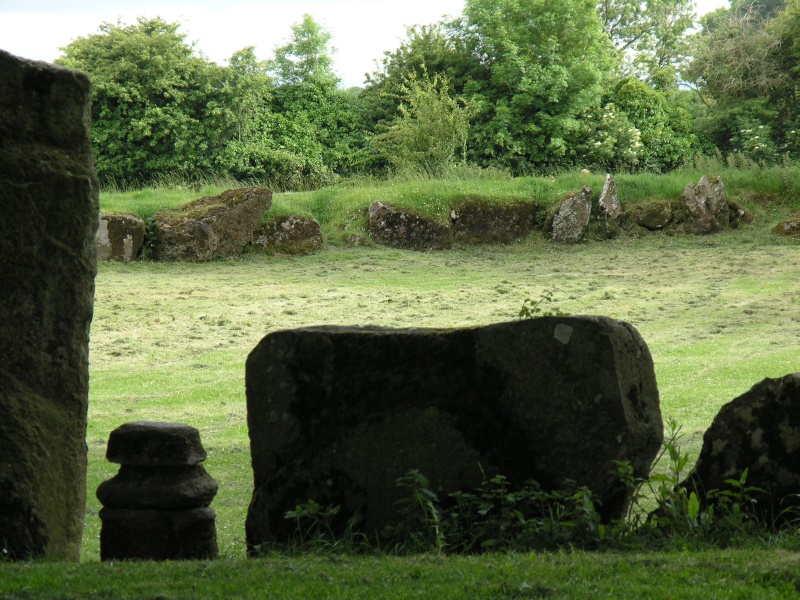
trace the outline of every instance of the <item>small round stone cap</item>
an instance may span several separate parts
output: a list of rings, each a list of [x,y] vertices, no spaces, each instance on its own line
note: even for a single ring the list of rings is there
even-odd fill
[[[106,459],[114,463],[138,466],[195,465],[206,459],[207,455],[201,444],[199,430],[183,423],[173,423],[140,421],[124,424],[111,432],[107,446]]]

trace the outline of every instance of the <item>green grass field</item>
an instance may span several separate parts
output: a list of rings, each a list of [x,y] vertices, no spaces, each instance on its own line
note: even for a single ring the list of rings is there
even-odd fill
[[[417,253],[372,247],[329,246],[324,253],[302,257],[249,256],[204,264],[102,263],[99,268],[91,342],[88,503],[81,566],[40,563],[21,565],[0,564],[0,597],[211,597],[258,596],[258,589],[270,597],[582,597],[774,598],[800,593],[799,554],[775,548],[658,554],[622,553],[399,558],[290,556],[245,560],[244,522],[252,488],[244,388],[244,366],[247,355],[265,334],[280,329],[320,324],[445,327],[468,327],[515,319],[524,300],[553,290],[554,306],[572,315],[603,315],[631,322],[643,335],[653,355],[665,420],[673,417],[683,426],[685,450],[696,458],[704,432],[720,407],[762,379],[800,371],[800,242],[770,234],[773,223],[798,211],[800,196],[773,203],[752,202],[756,218],[751,226],[713,236],[630,235],[611,241],[557,247],[536,234],[517,245],[460,247],[444,252]],[[119,424],[139,420],[185,422],[198,428],[209,456],[205,466],[221,488],[214,502],[221,559],[210,563],[115,565],[99,563],[99,503],[93,495],[99,483],[113,476],[118,468],[103,459],[108,435]],[[105,208],[119,198],[103,198]]]

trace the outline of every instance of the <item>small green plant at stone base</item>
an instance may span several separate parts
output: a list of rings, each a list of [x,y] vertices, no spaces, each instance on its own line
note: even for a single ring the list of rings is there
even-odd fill
[[[428,479],[418,470],[414,469],[408,472],[397,481],[397,486],[408,490],[409,495],[397,501],[396,506],[397,512],[400,517],[400,525],[388,528],[387,535],[392,541],[396,550],[402,549],[406,552],[427,552],[433,550],[438,554],[442,554],[446,546],[443,524],[439,507],[440,503],[437,494],[430,489]]]
[[[305,503],[301,503],[292,510],[284,512],[284,519],[294,521],[296,526],[295,531],[295,541],[296,549],[303,550],[356,550],[363,536],[355,532],[356,527],[361,520],[360,514],[355,514],[348,519],[346,529],[343,535],[337,537],[332,524],[333,520],[340,512],[340,506],[321,505],[312,499]]]
[[[300,546],[305,545],[312,541],[326,538],[331,540],[335,538],[331,525],[331,521],[339,512],[340,506],[323,506],[311,499],[307,503],[297,505],[294,510],[287,511],[284,515],[285,519],[294,521],[296,525],[296,533]]]
[[[521,319],[530,319],[547,316],[565,316],[568,314],[557,307],[553,307],[549,310],[545,309],[544,304],[550,304],[554,303],[554,292],[551,290],[545,290],[538,299],[526,298],[517,316]]]
[[[674,420],[669,420],[667,426],[668,432],[662,453],[654,462],[658,462],[665,453],[668,460],[666,473],[654,473],[645,479],[635,479],[629,463],[618,463],[619,478],[632,490],[631,508],[627,520],[629,531],[636,538],[665,543],[690,540],[715,546],[725,546],[759,535],[767,535],[774,531],[774,524],[766,523],[756,516],[754,509],[757,500],[753,495],[766,493],[762,489],[746,485],[748,470],[744,470],[738,480],[730,479],[725,482],[729,487],[722,490],[708,490],[702,502],[697,492],[682,484],[685,478],[685,469],[690,457],[681,451],[679,442],[681,437],[680,428]]]
[[[454,491],[443,501],[430,489],[428,479],[417,470],[408,473],[397,482],[399,486],[408,488],[410,496],[397,502],[399,524],[387,528],[386,535],[391,541],[391,550],[396,553],[419,552],[479,553],[490,551],[532,551],[551,550],[566,547],[588,549],[600,547],[609,533],[596,510],[597,500],[587,488],[567,483],[567,489],[551,491],[543,490],[537,482],[531,481],[515,491],[504,476],[493,477],[474,491]]]

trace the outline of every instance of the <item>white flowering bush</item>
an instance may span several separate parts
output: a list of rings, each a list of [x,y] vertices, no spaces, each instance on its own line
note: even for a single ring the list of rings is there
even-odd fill
[[[640,131],[632,125],[626,114],[618,109],[612,102],[592,109],[582,115],[581,140],[577,146],[578,155],[583,164],[596,166],[611,170],[631,170],[636,168],[639,162],[642,148]]]
[[[737,120],[737,128],[732,132],[731,145],[738,152],[753,161],[765,163],[774,163],[779,159],[781,152],[773,140],[773,134],[772,127],[768,124],[760,123],[754,118],[742,117]]]

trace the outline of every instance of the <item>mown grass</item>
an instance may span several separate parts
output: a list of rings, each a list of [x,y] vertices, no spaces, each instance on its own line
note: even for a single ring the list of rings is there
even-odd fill
[[[42,563],[0,566],[0,594],[7,598],[221,598],[334,598],[439,599],[557,598],[726,599],[764,599],[795,598],[800,591],[800,553],[795,550],[750,549],[662,553],[607,553],[501,554],[466,557],[419,556],[404,558],[375,556],[355,557],[330,555],[272,556],[256,560],[166,563],[92,563],[79,566]]]
[[[753,203],[754,224],[714,236],[669,237],[659,233],[570,246],[551,245],[538,234],[512,246],[457,247],[447,252],[418,253],[378,248],[329,245],[324,253],[302,257],[249,256],[204,264],[102,263],[99,268],[91,344],[88,501],[82,566],[42,564],[0,566],[0,595],[15,597],[181,597],[262,596],[265,589],[270,597],[560,597],[715,597],[787,597],[798,591],[796,555],[772,547],[687,554],[561,554],[431,558],[275,556],[251,561],[244,558],[244,521],[252,487],[244,391],[244,363],[248,352],[271,330],[320,324],[447,327],[473,326],[514,319],[523,301],[553,289],[556,307],[571,314],[600,314],[629,321],[641,332],[653,354],[664,416],[682,423],[686,451],[696,458],[703,433],[720,407],[762,379],[800,371],[800,243],[770,234],[771,225],[800,208],[798,197],[761,196]],[[204,466],[221,486],[215,502],[221,560],[209,563],[99,565],[99,504],[93,492],[118,469],[103,458],[110,430],[134,420],[179,421],[198,427],[209,456]],[[276,196],[319,203],[339,203],[344,190],[366,207],[373,190],[389,201],[396,190],[378,186]],[[511,181],[486,183],[486,190],[500,189],[509,199],[531,183]],[[125,210],[175,201],[155,191],[151,199],[132,200]],[[617,184],[653,194],[652,184],[620,176]],[[441,186],[452,193],[484,193],[480,187],[457,183]],[[537,184],[572,187],[583,175]],[[753,188],[725,183],[744,199]],[[682,174],[659,189],[681,189]],[[100,199],[105,208],[120,200],[106,194]],[[432,183],[421,181],[419,190],[439,189]]]

